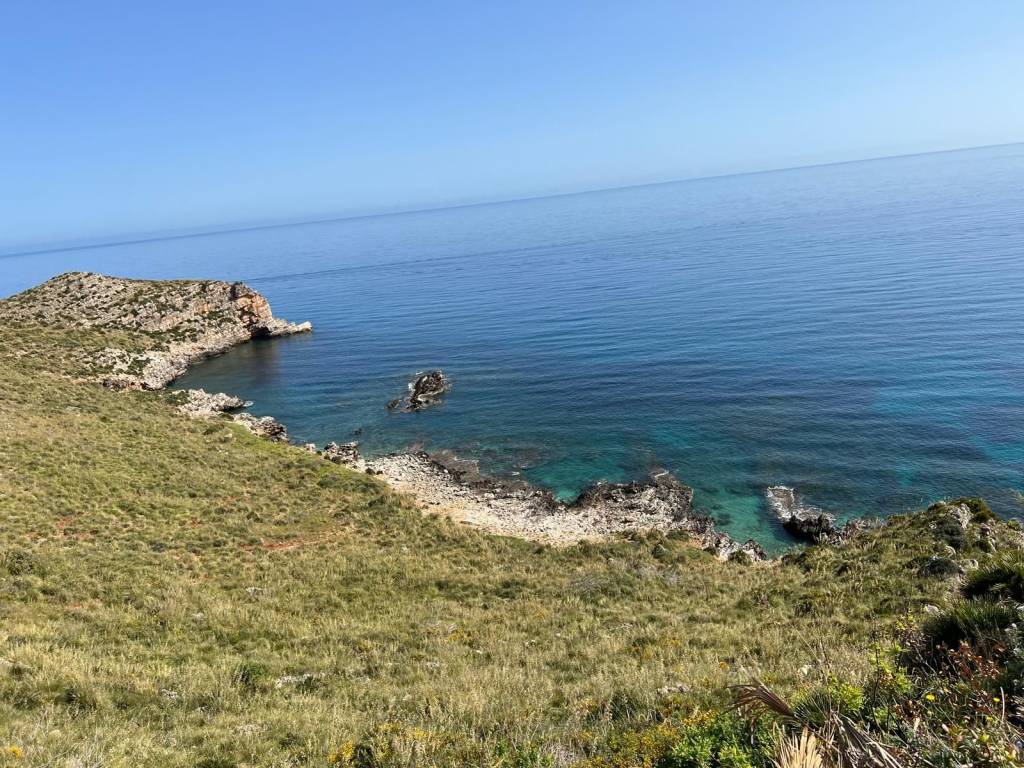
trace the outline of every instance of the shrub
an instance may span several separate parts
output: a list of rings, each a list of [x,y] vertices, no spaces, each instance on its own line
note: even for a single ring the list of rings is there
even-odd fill
[[[794,708],[798,719],[802,722],[818,726],[824,725],[834,712],[849,717],[857,717],[864,708],[865,699],[863,690],[860,686],[832,677],[825,685],[811,691],[797,703]]]
[[[722,714],[707,720],[684,726],[665,758],[657,763],[658,768],[761,768],[771,764],[771,745],[773,741],[770,730],[758,721],[751,726],[741,719],[731,714]]]
[[[265,665],[257,662],[247,661],[238,665],[235,669],[233,675],[234,682],[244,689],[251,690],[255,690],[268,673]]]
[[[948,503],[952,505],[965,505],[970,509],[972,522],[978,523],[994,521],[998,518],[983,499],[971,497],[960,497]]]
[[[929,618],[922,626],[923,637],[930,647],[935,648],[942,646],[955,650],[964,642],[985,645],[1001,639],[1004,631],[1018,620],[1019,616],[1018,612],[1014,607],[989,600],[973,600],[958,603],[946,611]]]
[[[1017,602],[1024,602],[1024,553],[1013,551],[999,556],[992,562],[977,569],[969,575],[962,589],[964,596],[968,598],[994,597],[1008,599]]]
[[[738,550],[728,555],[728,562],[735,563],[745,566],[753,565],[753,560],[750,554],[742,550]]]
[[[0,564],[6,572],[12,576],[18,576],[32,574],[44,575],[44,569],[39,557],[31,551],[18,549],[14,549],[0,553]]]

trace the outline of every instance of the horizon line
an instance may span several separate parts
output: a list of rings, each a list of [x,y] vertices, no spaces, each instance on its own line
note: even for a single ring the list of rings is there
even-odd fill
[[[706,175],[659,181],[620,185],[565,192],[435,206],[350,215],[333,216],[295,221],[245,225],[214,225],[214,229],[197,232],[184,232],[132,237],[125,239],[39,248],[0,253],[0,259],[99,248],[124,246],[171,240],[196,238],[252,231],[317,225],[321,224],[424,213],[561,198],[632,189],[763,174],[783,172],[967,151],[1024,145],[1024,140],[1004,143],[915,152],[838,161]]]

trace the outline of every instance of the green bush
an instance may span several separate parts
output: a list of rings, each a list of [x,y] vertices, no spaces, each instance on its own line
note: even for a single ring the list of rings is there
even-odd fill
[[[970,509],[972,522],[978,523],[994,521],[998,518],[983,499],[971,497],[960,497],[948,503],[952,505],[965,505]]]
[[[933,648],[944,646],[951,649],[958,648],[962,642],[984,645],[1001,639],[1005,630],[1019,619],[1019,612],[1012,606],[988,600],[973,600],[958,603],[946,611],[932,617],[923,624],[922,631],[925,640]]]
[[[233,675],[234,682],[244,689],[251,690],[255,690],[263,679],[267,677],[268,672],[266,666],[257,662],[247,661],[238,665],[235,669]]]
[[[990,597],[1007,599],[1024,603],[1024,553],[1013,551],[1002,554],[992,562],[977,569],[968,576],[962,590],[965,597],[972,598]]]
[[[658,768],[762,768],[771,764],[772,754],[771,749],[772,741],[771,734],[767,727],[758,723],[753,726],[731,714],[723,714],[708,720],[685,726],[665,757],[657,763]]]
[[[804,696],[794,707],[799,721],[820,726],[826,722],[832,713],[837,713],[854,718],[861,714],[865,703],[864,690],[859,686],[833,677],[824,685],[814,689]]]

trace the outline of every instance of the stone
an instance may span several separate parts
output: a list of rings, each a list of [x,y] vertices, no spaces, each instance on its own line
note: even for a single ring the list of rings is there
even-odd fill
[[[335,442],[330,442],[324,448],[320,454],[324,459],[340,465],[361,469],[365,467],[365,463],[360,455],[357,442],[352,442],[343,444],[339,444]]]
[[[741,550],[752,563],[766,559],[765,551],[754,541],[740,543],[716,529],[713,518],[692,509],[693,491],[665,470],[654,471],[647,479],[630,483],[598,483],[586,489],[572,502],[561,501],[548,492],[516,479],[496,479],[482,474],[476,462],[460,459],[448,452],[429,454],[421,452],[378,457],[367,462],[366,471],[381,476],[393,487],[414,493],[423,508],[429,508],[466,524],[493,532],[546,543],[565,544],[638,532],[658,531],[681,537],[722,560]]]
[[[286,427],[270,416],[258,417],[248,413],[241,413],[233,416],[233,420],[241,425],[257,436],[274,442],[287,443],[288,439]]]
[[[193,418],[209,418],[225,412],[252,406],[251,402],[245,401],[237,397],[223,393],[209,393],[201,389],[191,389],[185,391],[186,401],[178,407],[180,411]]]

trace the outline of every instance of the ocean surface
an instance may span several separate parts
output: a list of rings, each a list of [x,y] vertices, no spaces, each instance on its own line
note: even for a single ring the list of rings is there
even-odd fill
[[[806,501],[845,516],[899,513],[951,495],[981,495],[1004,516],[1024,512],[1024,144],[665,184],[523,201],[0,257],[0,295],[15,292],[62,271],[78,269],[140,277],[242,279],[267,296],[279,317],[314,323],[313,335],[253,343],[198,366],[177,384],[235,393],[255,402],[252,412],[277,416],[297,441],[358,440],[370,455],[415,446],[452,449],[496,474],[515,474],[569,497],[596,480],[627,481],[663,466],[696,489],[695,501],[732,533],[779,545],[786,539],[763,502],[766,485],[791,484]],[[455,383],[444,405],[416,414],[389,413],[385,406],[416,372],[442,367]]]

